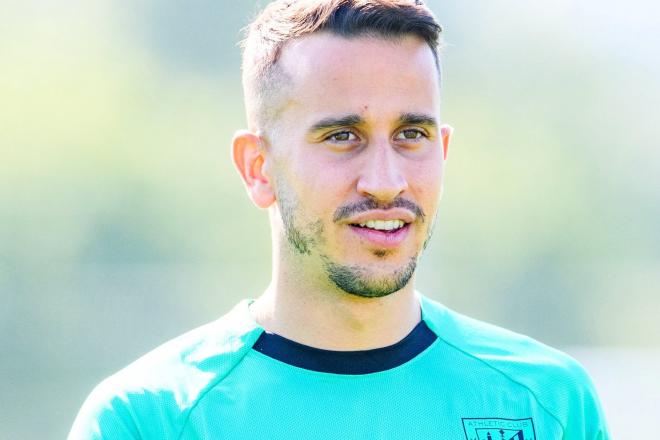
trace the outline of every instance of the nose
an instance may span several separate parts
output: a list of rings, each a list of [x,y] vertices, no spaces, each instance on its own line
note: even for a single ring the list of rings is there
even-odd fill
[[[402,159],[387,141],[380,143],[371,145],[371,154],[367,155],[357,183],[357,190],[360,195],[385,203],[391,202],[402,193],[408,189],[408,183],[404,175],[401,171],[403,157]]]

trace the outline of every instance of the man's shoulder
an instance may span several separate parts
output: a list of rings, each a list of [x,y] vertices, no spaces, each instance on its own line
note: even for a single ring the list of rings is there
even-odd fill
[[[571,412],[590,408],[594,411],[600,411],[594,386],[587,372],[579,362],[567,354],[527,336],[487,323],[471,318],[456,312],[439,303],[425,297],[421,297],[423,312],[428,325],[447,344],[463,354],[480,362],[483,366],[502,374],[512,382],[527,389],[544,408],[561,422],[565,429],[572,420],[582,419]]]
[[[161,429],[159,433],[149,432],[153,437],[174,435],[185,420],[186,414],[207,391],[222,381],[243,358],[261,332],[257,324],[249,318],[247,310],[248,302],[244,300],[228,313],[215,321],[199,327],[165,343],[101,382],[91,393],[78,414],[69,438],[100,438],[107,432],[121,432],[124,436],[145,437],[145,430]]]
[[[423,313],[428,324],[445,342],[468,355],[482,360],[486,363],[508,363],[522,367],[526,364],[562,371],[582,368],[577,361],[565,353],[525,335],[482,321],[467,316],[452,310],[440,303],[422,296],[422,303]]]
[[[186,394],[188,399],[194,398],[195,391],[204,383],[224,375],[242,359],[245,351],[250,349],[259,332],[259,326],[248,318],[247,311],[247,302],[243,301],[237,305],[229,312],[216,320],[191,330],[165,343],[149,352],[105,380],[101,385],[109,384],[111,388],[129,391],[134,389],[143,392],[169,391],[177,393],[179,400]]]

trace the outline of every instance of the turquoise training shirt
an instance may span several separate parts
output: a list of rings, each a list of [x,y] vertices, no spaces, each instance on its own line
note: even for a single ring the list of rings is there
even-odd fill
[[[499,440],[605,440],[610,438],[599,401],[590,378],[577,362],[565,354],[524,336],[461,315],[419,294],[424,325],[436,336],[414,357],[392,368],[361,374],[342,374],[303,368],[267,355],[252,348],[264,331],[250,316],[248,308],[250,300],[244,300],[225,316],[164,344],[98,385],[81,408],[69,435],[69,440],[88,439],[263,439],[282,440],[286,439]]]

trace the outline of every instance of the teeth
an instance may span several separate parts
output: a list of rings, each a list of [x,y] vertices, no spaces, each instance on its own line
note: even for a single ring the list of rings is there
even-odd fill
[[[371,229],[382,230],[393,230],[401,228],[406,224],[401,220],[370,220],[366,222],[358,224],[362,227],[366,227]]]

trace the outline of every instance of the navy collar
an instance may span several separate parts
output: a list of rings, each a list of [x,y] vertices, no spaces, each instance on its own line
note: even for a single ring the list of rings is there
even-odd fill
[[[354,375],[374,373],[397,367],[411,360],[427,348],[438,338],[430,329],[422,319],[409,334],[400,341],[392,345],[376,349],[353,351],[335,351],[316,348],[293,341],[276,334],[263,332],[251,348],[265,355],[285,363],[298,367],[314,371],[338,374]]]

